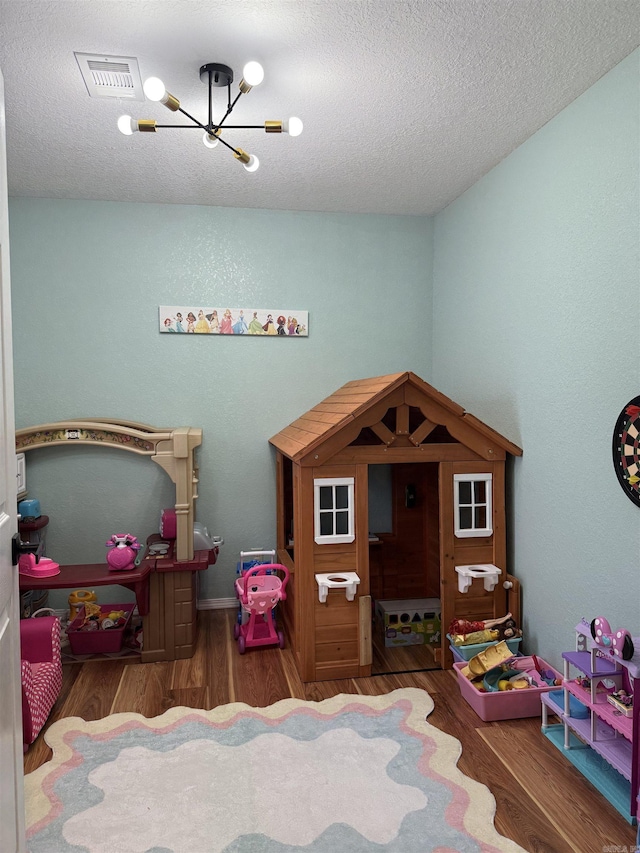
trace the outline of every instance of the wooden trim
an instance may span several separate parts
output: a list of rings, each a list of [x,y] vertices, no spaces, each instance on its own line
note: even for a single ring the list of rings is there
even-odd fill
[[[372,663],[372,641],[371,630],[372,626],[371,603],[371,595],[365,595],[359,597],[359,661],[360,667],[370,667]]]
[[[355,518],[356,550],[356,571],[361,580],[357,590],[358,596],[368,596],[370,592],[368,518],[368,465],[360,464],[355,467],[355,504],[354,508]]]
[[[396,435],[409,435],[409,415],[410,413],[409,406],[404,403],[396,407]]]
[[[512,575],[506,574],[504,579],[512,584],[511,588],[506,590],[507,596],[507,612],[511,613],[518,627],[522,629],[521,590],[521,585],[518,579]]]
[[[455,615],[456,580],[455,565],[455,547],[453,509],[454,504],[453,489],[453,481],[454,465],[449,462],[442,462],[439,467],[439,500],[440,508],[439,531],[440,561],[440,590],[441,612],[441,664],[443,668],[449,669],[453,668],[453,656],[450,650],[446,635],[448,627]]]
[[[340,464],[358,463],[375,464],[410,463],[436,462],[447,461],[454,462],[481,461],[481,457],[464,445],[452,443],[448,444],[421,444],[417,447],[355,446],[350,446],[333,455],[330,459],[331,463]]]
[[[387,447],[395,442],[396,438],[393,432],[386,427],[381,421],[376,424],[371,425],[371,429],[377,437],[381,439]]]
[[[426,437],[432,432],[436,425],[431,421],[425,417],[424,421],[416,429],[413,433],[409,435],[409,439],[415,446],[419,446]]]
[[[516,456],[523,456],[523,449],[497,433],[490,427],[478,419],[473,415],[469,413],[464,414],[463,421],[469,424],[477,431],[481,433],[494,442],[497,440],[506,452]]]
[[[404,387],[405,391],[405,402],[409,405],[415,406],[417,404],[413,401],[417,399],[430,401],[437,407],[439,411],[447,412],[454,416],[461,417],[464,413],[465,409],[411,372],[408,376],[408,380]]]
[[[294,466],[294,541],[296,572],[295,607],[295,623],[296,643],[300,656],[300,675],[303,681],[312,681],[315,677],[315,620],[314,607],[317,596],[314,567],[314,517],[313,508],[314,496],[313,469]]]
[[[280,451],[276,451],[276,530],[277,552],[285,550],[287,543],[286,539],[285,522],[284,478],[284,459],[283,455]]]

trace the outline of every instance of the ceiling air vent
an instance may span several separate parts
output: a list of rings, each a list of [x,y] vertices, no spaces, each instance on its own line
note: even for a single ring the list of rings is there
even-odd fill
[[[92,97],[144,100],[142,85],[137,59],[133,57],[119,57],[74,52],[81,72],[89,94]]]

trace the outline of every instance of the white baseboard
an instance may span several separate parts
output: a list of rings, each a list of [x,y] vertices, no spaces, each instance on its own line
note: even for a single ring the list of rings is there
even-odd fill
[[[197,610],[222,609],[237,609],[239,605],[237,597],[231,597],[229,598],[207,599],[199,599],[197,602]]]

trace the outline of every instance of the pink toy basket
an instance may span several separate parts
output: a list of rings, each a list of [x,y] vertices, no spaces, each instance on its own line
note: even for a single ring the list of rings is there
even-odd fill
[[[276,645],[283,649],[285,643],[283,631],[277,631],[274,619],[274,609],[279,602],[286,599],[285,589],[289,579],[289,570],[281,564],[263,564],[252,567],[241,577],[236,580],[236,593],[242,608],[250,616],[245,624],[235,624],[234,629],[234,636],[237,641],[240,654],[244,654],[248,647]],[[273,572],[274,570],[285,574],[283,579]]]

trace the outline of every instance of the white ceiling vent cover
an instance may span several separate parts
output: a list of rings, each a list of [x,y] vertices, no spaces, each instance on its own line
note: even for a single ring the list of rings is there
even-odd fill
[[[137,59],[133,57],[126,57],[108,56],[74,52],[90,97],[124,98],[134,100],[145,100],[142,88],[142,83]]]

